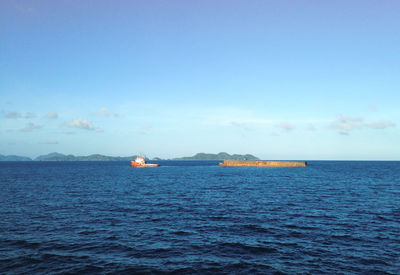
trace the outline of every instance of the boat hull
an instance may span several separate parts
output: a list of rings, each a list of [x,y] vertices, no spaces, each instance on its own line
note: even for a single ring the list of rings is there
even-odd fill
[[[134,167],[157,167],[160,165],[158,164],[149,164],[147,163],[143,164],[133,161],[131,161],[131,166]]]

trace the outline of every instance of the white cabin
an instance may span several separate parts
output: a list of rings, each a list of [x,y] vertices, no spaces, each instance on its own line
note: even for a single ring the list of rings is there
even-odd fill
[[[137,157],[135,161],[137,163],[141,164],[145,164],[145,158],[143,157]]]

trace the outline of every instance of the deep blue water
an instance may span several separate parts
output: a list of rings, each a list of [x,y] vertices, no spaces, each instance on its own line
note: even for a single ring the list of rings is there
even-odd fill
[[[171,273],[228,274],[269,273],[350,274],[400,274],[400,162],[334,162],[310,161],[308,167],[290,168],[246,167],[218,167],[216,162],[164,162],[157,168],[133,168],[126,162],[0,162],[0,272],[13,274],[54,273]]]

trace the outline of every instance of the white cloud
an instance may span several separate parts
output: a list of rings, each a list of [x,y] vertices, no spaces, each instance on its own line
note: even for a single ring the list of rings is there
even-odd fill
[[[46,114],[45,117],[45,118],[52,119],[56,119],[58,118],[58,114],[55,112],[50,112]]]
[[[68,123],[67,125],[72,128],[78,128],[92,131],[96,129],[93,126],[91,121],[89,120],[80,119],[76,119]]]
[[[27,132],[31,132],[38,129],[42,128],[42,126],[38,125],[33,124],[35,123],[30,122],[28,123],[27,123],[25,127],[21,129],[20,130],[20,131]]]

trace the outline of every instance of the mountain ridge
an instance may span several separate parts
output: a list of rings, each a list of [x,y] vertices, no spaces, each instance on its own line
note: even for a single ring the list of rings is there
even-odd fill
[[[116,156],[118,157],[109,156],[98,154],[93,154],[86,156],[75,156],[71,154],[67,155],[61,154],[56,152],[45,155],[42,155],[34,159],[34,161],[129,161],[134,159],[138,156],[130,156],[124,157]]]
[[[99,154],[93,154],[85,156],[77,156],[70,154],[67,155],[56,152],[53,152],[48,154],[39,156],[35,158],[31,158],[23,156],[11,155],[6,156],[0,154],[0,161],[130,161],[135,159],[137,155],[128,156],[126,157],[116,156],[116,157]],[[185,157],[173,158],[169,160],[258,160],[260,159],[250,154],[241,155],[239,154],[235,154],[231,155],[225,152],[221,152],[217,154],[205,153],[198,153],[193,156],[189,157]],[[166,160],[156,157],[151,160]]]
[[[1,155],[0,153],[0,161],[32,161],[32,159],[28,157],[23,156],[11,155]]]

